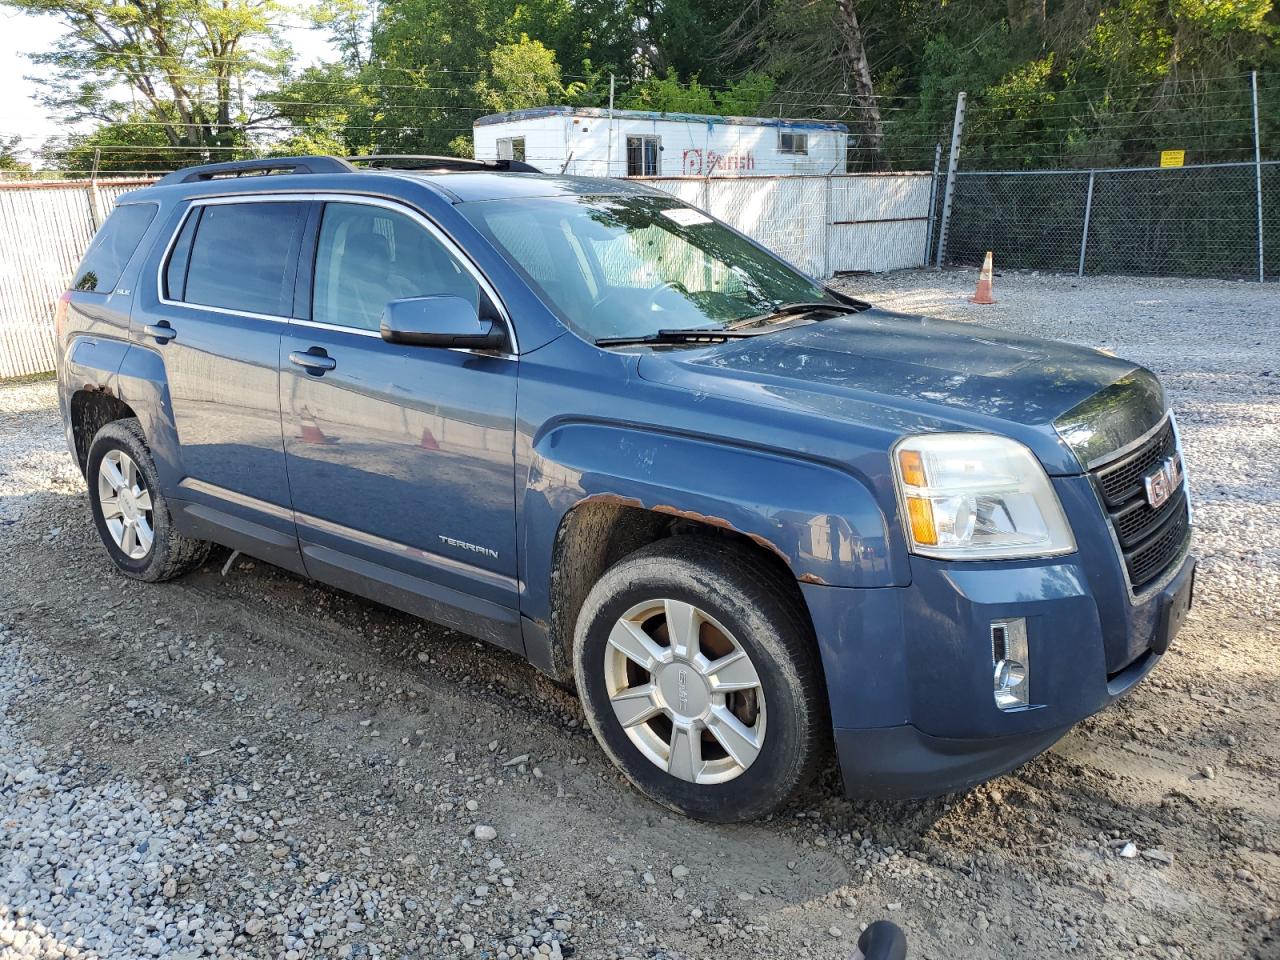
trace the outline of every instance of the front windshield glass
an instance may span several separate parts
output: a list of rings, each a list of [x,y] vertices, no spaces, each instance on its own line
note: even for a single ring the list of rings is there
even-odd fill
[[[494,244],[568,326],[587,339],[644,336],[662,330],[724,327],[798,301],[836,302],[820,286],[709,217],[671,198],[644,196],[582,196],[484,201],[462,204],[460,209]]]

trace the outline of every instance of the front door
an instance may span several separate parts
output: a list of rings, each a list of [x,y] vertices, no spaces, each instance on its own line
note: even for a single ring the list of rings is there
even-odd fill
[[[292,517],[280,426],[278,346],[292,309],[298,252],[311,204],[302,199],[224,198],[195,202],[180,215],[181,223],[161,265],[159,289],[143,282],[132,320],[134,337],[161,357],[178,443],[175,449],[157,444],[157,464],[172,485],[179,526],[191,535],[213,538],[277,564],[302,571]]]
[[[304,250],[301,284],[309,280],[310,311],[301,306],[281,343],[281,405],[290,490],[305,564],[311,575],[519,650],[517,605],[514,504],[514,426],[517,362],[509,355],[390,344],[377,331],[386,302],[407,297],[450,294],[488,305],[477,277],[436,230],[418,215],[389,203],[355,200],[327,203],[319,214],[312,257]]]

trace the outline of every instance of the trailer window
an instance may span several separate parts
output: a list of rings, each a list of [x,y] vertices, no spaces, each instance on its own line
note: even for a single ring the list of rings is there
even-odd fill
[[[656,136],[628,136],[626,141],[627,147],[627,176],[660,176],[660,166],[661,138]]]
[[[522,162],[526,160],[525,137],[509,137],[497,139],[497,156],[499,160],[512,160]]]
[[[779,153],[787,154],[808,155],[807,137],[806,133],[780,132],[779,136],[778,149]]]

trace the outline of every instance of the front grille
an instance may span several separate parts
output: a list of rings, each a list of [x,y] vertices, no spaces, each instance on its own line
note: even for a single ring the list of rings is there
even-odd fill
[[[1112,522],[1122,547],[1128,549],[1150,536],[1167,518],[1177,513],[1185,513],[1185,495],[1181,489],[1176,492],[1158,509],[1152,508],[1147,502],[1144,495],[1111,514]]]
[[[1190,534],[1189,513],[1184,480],[1159,508],[1153,508],[1147,501],[1144,480],[1165,460],[1177,454],[1177,444],[1171,420],[1166,420],[1161,429],[1139,448],[1095,469],[1092,475],[1122,550],[1131,586],[1136,591],[1159,578],[1180,555]]]
[[[1176,448],[1176,441],[1171,420],[1166,420],[1162,429],[1139,449],[1094,471],[1094,475],[1107,505],[1113,507],[1126,503],[1143,493],[1143,479],[1161,461],[1173,455]]]
[[[1181,552],[1190,530],[1185,503],[1156,534],[1135,550],[1125,554],[1126,564],[1135,590],[1159,577]]]

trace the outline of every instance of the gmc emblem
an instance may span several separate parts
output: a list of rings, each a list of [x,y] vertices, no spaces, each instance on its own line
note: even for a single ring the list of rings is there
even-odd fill
[[[1147,501],[1151,508],[1158,509],[1167,501],[1182,481],[1182,469],[1180,456],[1176,454],[1161,462],[1154,471],[1144,477],[1144,487]]]

